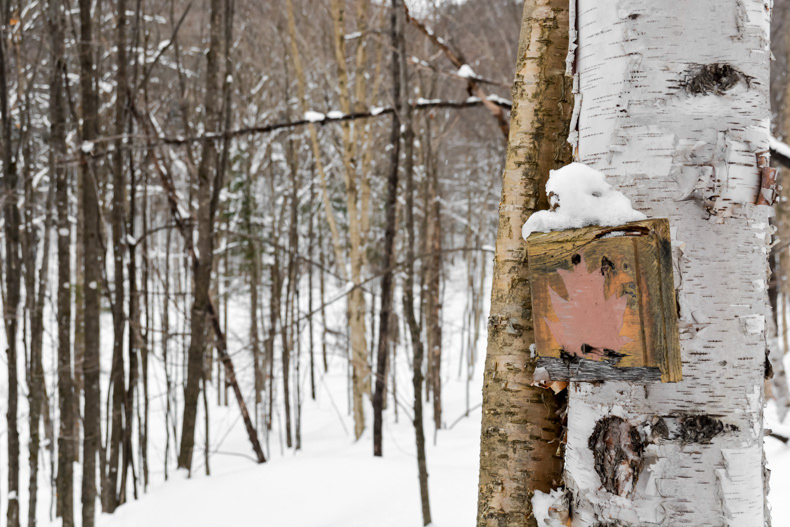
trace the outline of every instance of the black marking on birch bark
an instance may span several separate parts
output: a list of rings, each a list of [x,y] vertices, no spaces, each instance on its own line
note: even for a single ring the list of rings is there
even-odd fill
[[[719,419],[706,414],[700,414],[696,415],[691,415],[679,416],[679,437],[683,443],[692,443],[709,444],[713,438],[721,434],[738,430],[737,426],[724,423]]]
[[[651,421],[650,426],[650,435],[651,443],[655,443],[659,439],[668,439],[670,434],[669,432],[669,428],[666,422],[663,417],[658,416],[654,416]]]
[[[616,416],[608,416],[599,420],[588,440],[588,446],[593,453],[594,459],[594,467],[604,488],[609,492],[621,496],[630,496],[636,488],[636,484],[642,467],[642,456],[645,447],[645,443],[637,427],[633,426],[623,419]]]
[[[748,88],[751,82],[751,77],[738,70],[731,65],[726,63],[711,63],[713,64],[695,65],[684,72],[684,77],[681,81],[680,85],[689,93],[693,95],[722,95],[727,91],[733,88],[740,82],[744,82]]]

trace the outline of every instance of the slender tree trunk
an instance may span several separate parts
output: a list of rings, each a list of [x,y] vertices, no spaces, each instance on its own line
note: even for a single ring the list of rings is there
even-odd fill
[[[308,234],[307,247],[308,245],[308,258],[310,261],[308,268],[308,322],[310,377],[311,399],[316,401],[315,367],[314,346],[313,309],[313,281],[314,271],[313,267],[314,241],[314,225],[315,221],[314,214],[314,198],[315,194],[314,183],[314,178],[311,177],[309,187],[309,201]]]
[[[85,406],[84,413],[83,470],[82,487],[82,527],[93,527],[95,520],[96,472],[96,460],[101,441],[99,366],[100,334],[100,289],[102,281],[102,252],[101,247],[98,163],[93,163],[83,151],[84,163],[80,165],[83,179],[82,196],[84,260],[84,343],[85,347],[82,368]],[[94,65],[94,43],[90,0],[79,0],[80,35],[79,39],[80,91],[82,110],[82,141],[87,145],[99,136],[98,117],[99,106]]]
[[[393,116],[390,134],[390,160],[385,209],[386,218],[382,264],[385,273],[382,278],[379,335],[376,363],[375,390],[373,398],[374,421],[373,444],[374,456],[382,456],[382,415],[385,398],[387,360],[389,352],[390,332],[389,326],[392,310],[393,276],[392,265],[395,231],[401,126],[401,121],[397,112]],[[399,43],[402,38],[401,32],[403,28],[398,24],[399,0],[393,0],[390,15],[390,28],[392,51],[393,104],[397,105],[401,99]]]
[[[530,292],[521,226],[532,212],[547,205],[542,189],[550,170],[569,162],[572,154],[565,141],[571,110],[571,84],[565,73],[569,21],[568,2],[561,0],[526,0],[524,8],[514,84],[510,132],[501,198],[488,331],[488,342],[483,393],[480,468],[477,526],[509,526],[536,525],[530,502],[534,490],[548,492],[562,481],[561,431],[560,404],[549,390],[531,386],[535,363],[528,350],[533,341]]]
[[[161,344],[166,387],[165,429],[166,437],[163,472],[166,481],[168,477],[168,469],[170,445],[170,427],[174,428],[172,433],[174,444],[178,444],[176,432],[176,427],[171,406],[172,394],[172,366],[168,363],[170,336],[170,264],[172,231],[168,229],[165,238],[165,254],[164,277],[162,291],[161,324]]]
[[[346,122],[343,126],[345,180],[348,214],[350,247],[349,251],[350,269],[349,273],[333,211],[329,199],[326,175],[321,157],[321,151],[316,128],[312,123],[308,126],[317,171],[320,177],[324,205],[335,251],[335,259],[342,278],[349,279],[358,286],[361,280],[362,258],[355,174],[351,167],[351,140]],[[370,370],[367,359],[367,346],[365,340],[365,312],[363,291],[357,286],[348,296],[348,313],[350,331],[353,404],[354,410],[355,438],[359,439],[365,427],[363,403],[363,394],[370,392]],[[331,7],[335,30],[334,35],[335,52],[338,64],[339,90],[341,97],[341,112],[350,113],[350,106],[347,85],[347,75],[345,69],[344,36],[342,28],[343,15],[339,3],[333,0]],[[297,35],[292,3],[288,0],[286,4],[288,17],[288,26],[292,51],[292,58],[297,75],[300,107],[303,112],[308,111],[306,95],[306,80],[296,40]]]
[[[321,307],[321,339],[322,361],[324,373],[328,372],[327,342],[328,334],[325,300],[325,274],[324,270],[325,260],[325,255],[323,239],[323,225],[320,221],[318,227],[319,252],[318,257],[320,271],[319,276],[319,303]]]
[[[29,430],[28,453],[28,524],[35,527],[38,496],[39,456],[41,444],[40,432],[42,417],[47,417],[48,405],[42,357],[43,329],[43,313],[47,287],[51,230],[53,225],[54,191],[54,184],[48,185],[44,212],[43,239],[41,245],[41,268],[36,270],[39,239],[39,233],[34,216],[37,203],[33,181],[33,175],[36,170],[36,160],[31,151],[31,103],[30,90],[21,85],[17,89],[19,98],[25,101],[21,118],[22,122],[20,138],[22,157],[25,161],[22,167],[22,178],[24,198],[24,227],[21,239],[21,253],[24,272],[25,306],[29,330],[29,358],[26,362],[26,373],[28,388],[28,416]],[[17,42],[17,60],[19,60],[19,47],[21,43]],[[23,339],[27,331],[23,328]],[[50,430],[45,425],[45,432]]]
[[[194,268],[194,299],[191,311],[191,325],[187,372],[187,381],[184,394],[184,413],[178,464],[179,468],[191,469],[200,382],[204,375],[205,325],[209,307],[209,291],[211,279],[213,244],[213,234],[212,230],[214,218],[212,203],[214,185],[218,184],[216,173],[218,169],[217,149],[213,140],[203,143],[203,152],[198,168],[198,225],[197,262]],[[211,0],[211,11],[210,40],[207,56],[205,98],[206,130],[217,130],[219,126],[219,51],[221,31],[221,0]]]
[[[253,234],[250,222],[248,221],[247,229],[250,236],[249,246],[252,260],[250,263],[250,311],[251,315],[250,322],[250,337],[252,350],[254,371],[256,427],[258,424],[258,410],[263,401],[264,385],[263,355],[260,348],[259,331],[259,321],[258,317],[259,307],[259,302],[258,295],[260,284],[260,256],[259,245],[257,240],[252,239]],[[247,199],[251,199],[251,189],[247,189],[250,195]]]
[[[5,279],[4,318],[7,342],[8,396],[7,417],[8,473],[8,498],[7,521],[8,527],[19,527],[19,437],[17,417],[18,409],[17,346],[18,313],[20,301],[20,288],[21,282],[19,238],[20,215],[17,196],[17,168],[13,150],[11,129],[12,125],[8,105],[7,56],[6,41],[4,37],[0,43],[0,118],[2,122],[3,152],[3,189],[5,197],[3,207],[5,246]],[[4,26],[8,27],[10,16],[10,2],[6,2],[2,17]]]
[[[296,257],[298,253],[298,214],[299,200],[298,191],[299,187],[298,160],[296,156],[296,149],[293,140],[289,139],[287,147],[291,187],[288,246],[287,280],[285,298],[284,315],[281,326],[282,342],[283,395],[285,406],[285,413],[287,438],[287,446],[292,447],[292,415],[291,400],[290,369],[291,354],[295,351],[294,336],[297,330],[296,321],[293,316],[296,297],[298,274]]]
[[[126,300],[125,293],[124,253],[126,249],[126,238],[124,231],[126,216],[126,198],[123,159],[124,150],[120,138],[116,140],[112,160],[112,174],[113,190],[111,220],[112,224],[112,244],[114,284],[114,291],[112,308],[113,328],[113,349],[110,378],[112,393],[110,449],[106,482],[102,489],[103,509],[107,512],[114,512],[120,501],[118,491],[119,465],[126,427],[130,426],[129,421],[124,420],[125,378],[123,354],[126,322],[124,308]],[[116,44],[117,52],[117,93],[115,103],[115,131],[118,136],[122,136],[125,129],[125,116],[128,88],[126,46],[126,0],[118,0]]]
[[[57,510],[64,527],[74,527],[73,496],[73,469],[74,453],[77,448],[74,433],[79,427],[75,426],[74,411],[78,404],[74,402],[75,396],[73,389],[71,359],[71,242],[69,218],[69,183],[67,171],[62,161],[66,158],[66,106],[63,83],[66,72],[64,49],[63,7],[61,0],[49,0],[48,11],[48,27],[50,34],[52,71],[50,81],[50,94],[51,164],[50,175],[56,185],[58,275],[57,286],[57,330],[58,400],[60,423],[58,438],[57,499]]]
[[[427,220],[426,245],[428,256],[426,275],[426,306],[425,313],[427,350],[430,356],[430,377],[427,382],[431,387],[433,407],[433,414],[435,431],[442,428],[441,370],[442,348],[442,330],[441,273],[442,255],[441,257],[442,241],[441,216],[438,174],[433,159],[430,125],[427,125],[424,139],[427,193],[427,200],[425,204]]]
[[[74,428],[72,434],[74,447],[73,451],[74,461],[79,463],[81,456],[80,452],[82,416],[81,397],[84,393],[84,383],[83,368],[85,344],[84,289],[85,282],[84,277],[85,260],[84,255],[84,216],[83,205],[84,183],[84,169],[77,169],[76,174],[76,193],[77,209],[75,213],[77,220],[75,232],[75,253],[73,295],[74,325],[73,350],[73,366],[74,370],[73,385],[73,400],[74,407],[72,411]]]
[[[44,305],[48,285],[51,232],[53,225],[53,216],[55,185],[53,180],[48,187],[42,246],[41,266],[37,273],[35,269],[36,261],[33,244],[36,237],[33,225],[32,207],[26,207],[26,243],[27,247],[25,261],[27,302],[29,306],[31,335],[29,370],[29,472],[28,526],[34,527],[36,523],[39,472],[38,467],[40,448],[40,425],[43,417],[47,417],[48,405],[42,355],[44,328]],[[34,203],[31,173],[26,175],[26,205]],[[45,423],[45,438],[49,437]],[[30,160],[29,153],[24,156]]]
[[[292,304],[291,309],[292,313],[291,318],[294,329],[291,334],[292,346],[296,350],[294,374],[295,396],[295,425],[294,429],[295,441],[294,450],[301,450],[302,443],[301,436],[301,418],[302,400],[300,379],[301,365],[301,333],[300,322],[297,314],[300,303],[299,296],[299,289],[295,288],[295,300]]]
[[[352,370],[352,384],[355,432],[355,438],[359,439],[365,427],[364,404],[364,394],[371,394],[371,383],[366,336],[365,318],[366,314],[364,292],[360,286],[365,257],[362,248],[359,202],[359,186],[357,180],[357,172],[354,160],[354,140],[349,122],[344,121],[340,124],[342,132],[344,176],[348,227],[349,247],[348,258],[350,266],[350,277],[354,287],[348,296],[348,312],[350,335]],[[351,113],[351,92],[349,86],[345,47],[345,0],[330,0],[330,13],[333,19],[335,60],[337,64],[338,92],[341,111],[345,114]]]
[[[137,500],[137,478],[134,470],[133,433],[135,395],[139,385],[138,354],[145,360],[147,344],[141,328],[141,318],[140,295],[137,284],[137,243],[135,239],[135,225],[137,213],[136,201],[137,185],[137,173],[130,155],[128,164],[129,178],[129,208],[128,223],[124,217],[127,235],[125,242],[128,252],[129,312],[128,358],[129,370],[127,388],[124,398],[124,416],[123,455],[119,497],[119,503],[125,503],[127,499],[128,472],[131,468],[133,484],[133,496]],[[144,449],[146,434],[144,430],[138,429],[140,448]],[[128,111],[121,111],[120,115],[125,123],[130,123]],[[145,404],[147,409],[147,390],[144,389]],[[143,362],[144,375],[147,371],[147,364]],[[142,424],[138,418],[138,427],[142,428]],[[142,466],[144,475],[147,469]],[[117,151],[122,152],[119,144]]]
[[[151,284],[150,277],[151,261],[149,249],[149,237],[145,236],[142,241],[142,293],[145,315],[145,333],[137,332],[141,347],[141,365],[143,396],[143,421],[140,425],[140,442],[143,485],[143,491],[147,492],[149,481],[149,468],[148,445],[150,408],[149,385],[149,350],[154,350],[154,335],[152,329],[152,304],[150,290]],[[148,174],[144,174],[143,198],[144,208],[142,212],[142,233],[147,233],[149,228],[151,210],[148,190],[149,184]],[[134,248],[131,248],[130,254],[131,298],[139,298],[136,288],[135,253]],[[139,313],[135,313],[134,307],[139,310],[139,299],[135,305],[130,307],[130,312],[133,320],[139,320]],[[130,233],[135,236],[135,227],[134,214],[132,213],[130,219]],[[132,161],[130,156],[130,172],[133,172]],[[131,133],[133,124],[130,119],[129,129]]]
[[[147,381],[147,323],[145,335],[142,330],[141,309],[141,296],[137,283],[137,244],[135,236],[135,226],[137,218],[137,209],[136,196],[138,181],[132,157],[130,155],[128,168],[130,177],[129,214],[127,225],[128,272],[129,294],[129,319],[128,352],[129,373],[126,393],[124,398],[125,422],[123,445],[123,457],[119,503],[126,503],[127,475],[131,467],[133,478],[133,496],[137,499],[137,488],[133,462],[133,429],[135,401],[135,393],[138,400],[137,411],[139,416],[140,409],[139,398],[139,382],[138,355],[142,361],[143,384],[143,393],[145,420],[138,418],[138,435],[141,454],[141,465],[143,479],[147,484],[147,454],[146,450],[147,434],[147,410],[148,404]],[[146,283],[146,277],[144,272],[144,288]],[[128,120],[128,113],[123,116]],[[143,227],[146,223],[143,217]],[[134,244],[128,240],[135,240]]]
[[[403,307],[414,352],[413,361],[414,421],[419,483],[423,525],[430,525],[432,521],[428,490],[428,479],[423,418],[423,403],[422,398],[424,349],[419,321],[415,314],[414,285],[415,238],[413,149],[414,137],[411,106],[408,99],[409,89],[406,66],[406,53],[404,29],[405,23],[405,14],[401,7],[401,0],[393,0],[393,8],[396,13],[397,33],[399,37],[397,42],[398,56],[400,63],[399,77],[401,101],[399,105],[402,118],[401,132],[403,137],[404,151],[405,207],[406,244]]]
[[[576,24],[580,31],[576,68],[580,90],[578,150],[579,160],[605,173],[611,183],[629,196],[635,208],[652,217],[668,217],[671,226],[683,370],[682,383],[641,385],[628,382],[578,383],[570,387],[565,481],[573,496],[573,526],[591,526],[605,523],[632,524],[763,526],[768,521],[763,443],[763,392],[766,356],[765,319],[769,314],[766,294],[770,207],[755,204],[761,194],[760,158],[767,152],[770,115],[768,100],[770,11],[762,0],[723,3],[707,0],[684,5],[681,13],[675,3],[638,1],[605,6],[599,2],[579,0]],[[612,456],[628,455],[627,465],[611,463]],[[679,40],[671,36],[681,28],[685,37]]]

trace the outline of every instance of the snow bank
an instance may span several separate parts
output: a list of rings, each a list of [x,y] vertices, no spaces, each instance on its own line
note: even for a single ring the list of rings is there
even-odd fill
[[[564,496],[562,490],[558,489],[554,489],[548,494],[536,489],[532,498],[532,508],[538,527],[563,527],[567,524],[563,521],[567,519],[567,507],[563,505]]]
[[[606,182],[604,174],[581,163],[572,163],[560,169],[551,171],[546,187],[550,202],[551,210],[535,212],[522,227],[522,235],[525,240],[532,232],[544,232],[577,228],[591,225],[610,226],[646,219],[644,214],[633,209],[629,199]]]

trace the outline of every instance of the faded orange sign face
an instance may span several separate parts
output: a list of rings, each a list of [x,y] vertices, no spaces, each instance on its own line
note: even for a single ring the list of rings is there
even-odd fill
[[[529,236],[528,246],[534,330],[539,364],[546,366],[553,380],[602,380],[619,378],[674,381],[680,379],[680,361],[668,225],[667,220],[648,220],[617,227],[592,227]]]
[[[620,350],[628,343],[635,340],[621,334],[624,325],[628,296],[623,290],[633,282],[611,286],[618,276],[615,264],[604,257],[600,267],[593,265],[591,270],[581,255],[576,264],[570,270],[558,269],[557,273],[565,286],[566,299],[550,287],[549,292],[550,313],[543,317],[550,336],[562,349],[571,354],[596,360],[608,357],[622,357]],[[553,319],[549,319],[549,314],[553,314]]]

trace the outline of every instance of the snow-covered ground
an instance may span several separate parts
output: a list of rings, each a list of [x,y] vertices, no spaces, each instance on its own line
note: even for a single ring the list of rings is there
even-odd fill
[[[211,461],[212,476],[206,477],[200,467],[191,481],[179,473],[171,481],[153,486],[141,500],[121,507],[114,515],[103,515],[99,523],[101,527],[244,526],[266,525],[296,527],[345,526],[422,526],[414,434],[407,416],[401,413],[399,423],[394,423],[389,412],[384,431],[384,458],[373,458],[370,430],[357,442],[353,442],[353,423],[347,415],[338,416],[326,393],[334,379],[325,379],[317,401],[305,403],[302,452],[273,453],[268,463],[259,466],[242,457],[214,455]],[[439,432],[436,445],[431,442],[427,450],[434,525],[441,527],[473,525],[475,515],[480,412],[479,407],[451,430]],[[242,429],[235,425],[232,437],[222,449],[246,455],[249,448]],[[229,407],[220,419],[233,422],[237,409]]]
[[[164,481],[165,409],[164,380],[161,361],[152,363],[151,424],[149,446],[151,485],[138,501],[132,499],[113,514],[101,514],[97,524],[103,527],[130,526],[240,526],[267,525],[292,527],[347,526],[422,526],[414,429],[412,423],[411,350],[399,346],[396,373],[397,418],[391,392],[384,415],[383,458],[372,457],[372,409],[367,404],[367,430],[360,440],[354,441],[345,360],[336,334],[329,346],[329,371],[324,374],[316,343],[316,401],[311,401],[305,332],[302,337],[301,392],[303,397],[301,451],[285,448],[282,409],[273,417],[273,430],[264,441],[267,463],[256,465],[232,392],[227,406],[216,405],[216,388],[209,384],[210,444],[210,476],[206,476],[204,460],[205,434],[201,406],[199,413],[192,477],[176,469],[172,436],[169,454],[168,481]],[[424,404],[430,494],[434,526],[447,527],[473,524],[476,506],[482,372],[485,346],[485,315],[482,319],[474,376],[467,391],[466,366],[459,354],[467,334],[461,332],[467,289],[448,285],[444,292],[443,412],[446,429],[434,431],[431,404]],[[233,360],[240,377],[248,406],[252,404],[252,380],[248,346],[249,309],[242,297],[232,307],[228,333]],[[57,527],[61,521],[50,519],[49,473],[45,469],[40,480],[39,525]],[[20,424],[23,446],[21,483],[23,518],[27,501],[26,422]],[[344,306],[342,299],[328,309],[329,327],[343,328]],[[105,350],[112,350],[110,318],[103,320]],[[458,266],[452,270],[451,283],[466,284],[465,270]],[[75,520],[80,524],[79,481],[75,481]],[[0,461],[5,455],[5,436],[1,439]],[[109,366],[109,356],[103,361],[103,374]],[[482,295],[488,304],[489,292]]]

